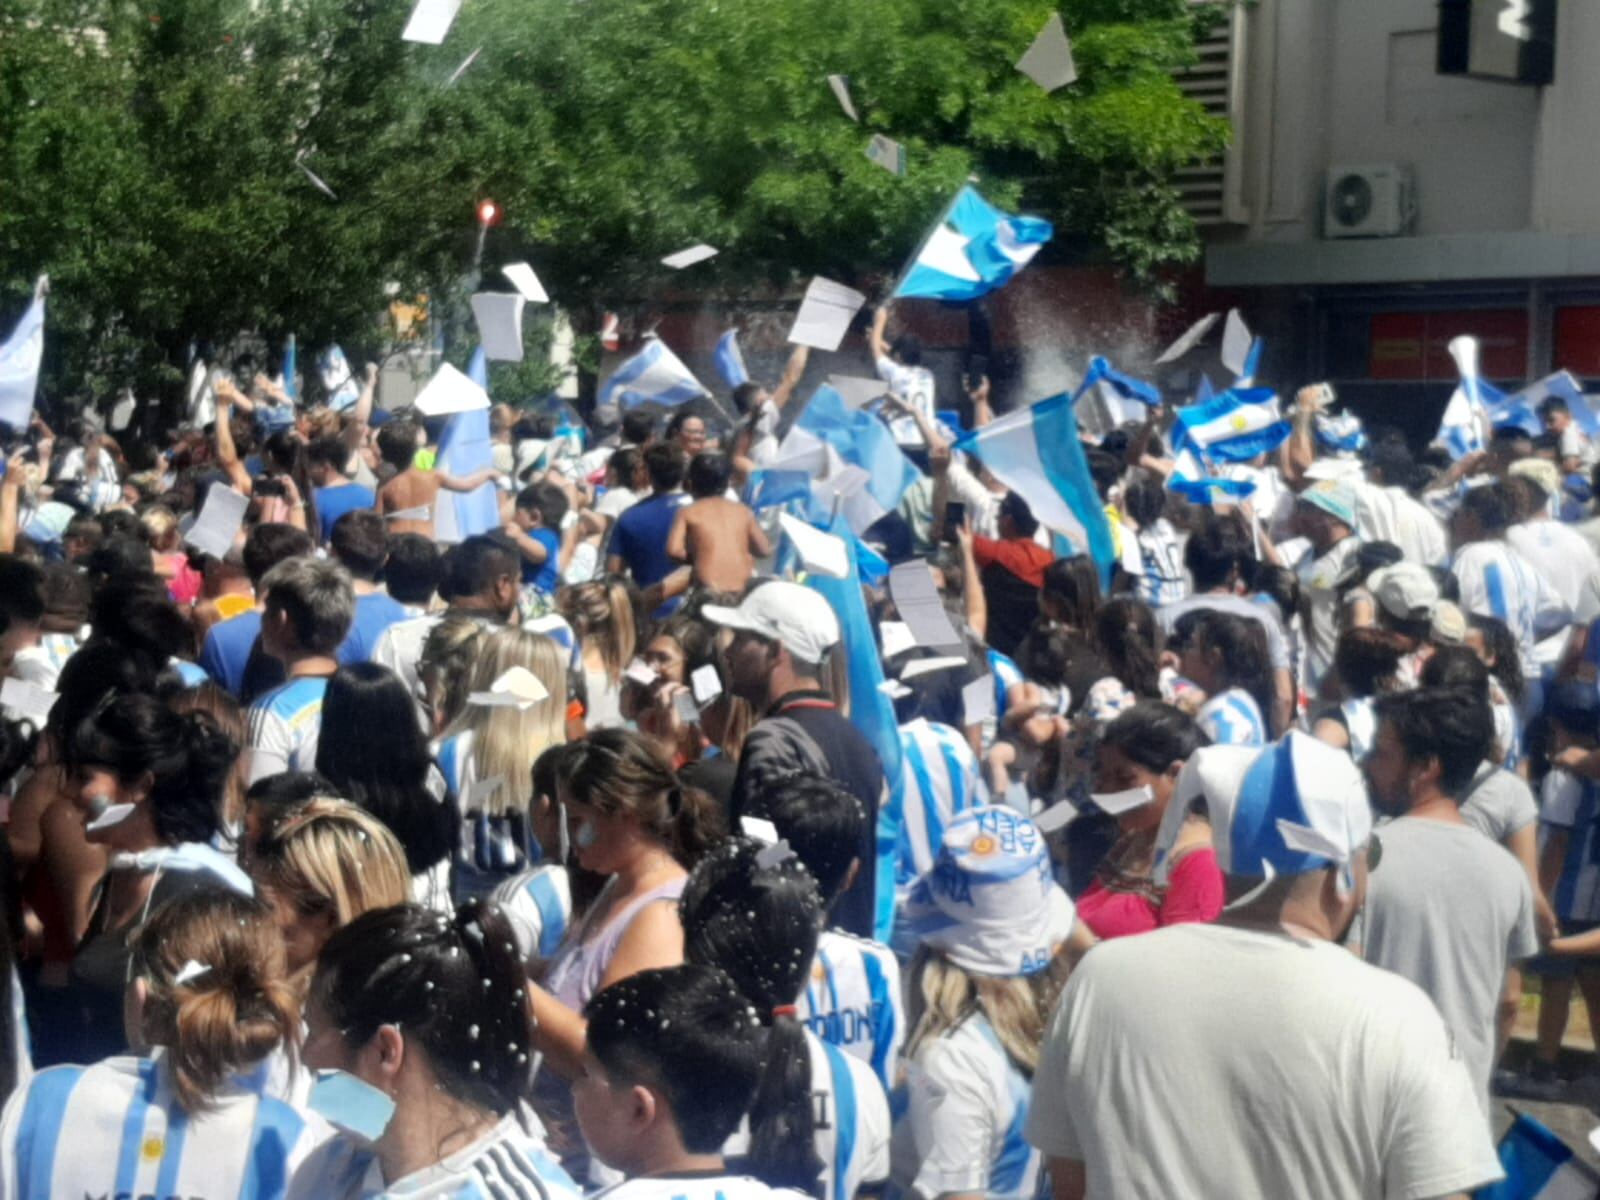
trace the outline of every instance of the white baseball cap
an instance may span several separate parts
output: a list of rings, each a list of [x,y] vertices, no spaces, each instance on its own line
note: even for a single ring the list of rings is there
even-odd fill
[[[807,663],[819,663],[830,648],[839,642],[841,634],[837,617],[824,597],[814,590],[793,582],[778,580],[758,586],[748,593],[736,608],[708,604],[702,611],[705,619],[720,626],[753,633],[780,642],[793,657]]]
[[[1375,571],[1367,577],[1365,586],[1371,591],[1376,602],[1389,614],[1399,620],[1431,619],[1441,600],[1440,588],[1433,575],[1426,568],[1415,562],[1402,561]]]

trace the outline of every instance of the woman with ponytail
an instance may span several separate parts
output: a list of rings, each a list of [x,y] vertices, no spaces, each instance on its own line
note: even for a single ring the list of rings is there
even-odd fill
[[[312,1102],[341,1132],[300,1169],[290,1195],[321,1200],[407,1196],[537,1196],[544,1200],[576,1200],[577,1188],[545,1149],[543,1129],[521,1106],[532,1080],[534,1056],[527,980],[508,920],[497,908],[471,901],[450,918],[413,904],[367,912],[330,936],[317,962],[306,1011],[307,1034],[303,1054],[307,1066],[324,1073]]]
[[[69,732],[64,749],[70,792],[89,843],[110,851],[109,867],[98,888],[86,932],[77,949],[67,998],[79,1025],[76,1053],[91,1061],[125,1049],[120,1014],[132,943],[149,915],[169,900],[198,891],[233,891],[250,897],[253,885],[232,859],[213,848],[221,836],[224,800],[239,748],[207,713],[180,714],[149,695],[123,695],[101,704]]]
[[[769,1034],[766,1062],[750,1111],[748,1123],[724,1146],[724,1154],[738,1167],[771,1187],[791,1188],[819,1199],[847,1198],[888,1178],[889,1112],[886,1094],[869,1064],[821,1041],[797,1020],[796,1003],[809,979],[826,906],[814,880],[788,846],[767,847],[746,838],[725,843],[697,866],[682,894],[680,909],[687,963],[719,968],[731,978]]]
[[[282,945],[270,916],[245,896],[215,892],[184,896],[160,908],[141,929],[133,948],[127,1007],[128,1034],[148,1056],[112,1058],[88,1067],[66,1066],[45,1070],[9,1102],[0,1123],[0,1178],[5,1194],[21,1196],[255,1196],[267,1200],[284,1196],[290,1173],[330,1131],[316,1116],[263,1093],[271,1057],[291,1048],[299,1027],[298,1007],[285,979]]]
[[[1116,678],[1138,699],[1160,699],[1160,656],[1162,645],[1160,629],[1148,604],[1130,597],[1117,597],[1107,602],[1096,616],[1095,631],[1096,641],[1111,676]]]

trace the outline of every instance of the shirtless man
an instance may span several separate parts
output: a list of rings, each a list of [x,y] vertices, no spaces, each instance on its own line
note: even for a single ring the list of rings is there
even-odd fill
[[[696,455],[688,469],[689,490],[694,502],[678,510],[668,538],[667,551],[670,557],[691,564],[695,584],[711,590],[738,594],[753,575],[756,560],[772,554],[770,543],[749,507],[725,497],[732,470],[730,459],[720,452],[707,452]]]
[[[387,518],[387,530],[391,537],[406,533],[416,533],[434,539],[434,520],[439,491],[470,492],[500,475],[493,467],[486,467],[458,479],[439,469],[425,470],[414,466],[413,461],[422,442],[420,426],[408,419],[391,420],[380,429],[377,437],[379,453],[383,461],[394,467],[396,474],[380,487],[377,497],[377,510]],[[417,509],[425,509],[425,516],[396,518],[396,514]]]

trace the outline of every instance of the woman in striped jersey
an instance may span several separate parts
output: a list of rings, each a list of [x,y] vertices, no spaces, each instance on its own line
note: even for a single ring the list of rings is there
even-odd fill
[[[1267,643],[1258,623],[1230,613],[1206,609],[1197,611],[1188,630],[1181,627],[1191,618],[1181,617],[1176,635],[1182,642],[1180,672],[1205,691],[1209,698],[1196,715],[1198,724],[1214,745],[1263,746],[1269,739],[1264,713],[1272,710],[1273,684]]]
[[[311,1200],[448,1197],[458,1200],[576,1200],[577,1188],[546,1150],[542,1127],[521,1105],[532,1076],[531,1024],[524,972],[511,927],[498,909],[474,901],[460,907],[453,919],[412,904],[368,912],[331,936],[319,959],[306,1011],[306,1065],[353,1075],[386,1111],[375,1129],[353,1120],[297,1173],[290,1195]],[[330,1108],[329,1118],[342,1127],[341,1113]]]
[[[885,1092],[869,1065],[820,1040],[797,1021],[796,1001],[809,976],[824,908],[817,885],[791,849],[737,838],[726,843],[696,866],[680,901],[686,963],[719,967],[730,976],[769,1034],[767,1065],[747,1122],[724,1146],[724,1154],[769,1186],[801,1190],[820,1200],[850,1200],[860,1191],[875,1190],[888,1176],[889,1111]]]
[[[152,1047],[148,1056],[112,1058],[89,1067],[63,1066],[44,1071],[10,1101],[0,1122],[0,1194],[24,1197],[138,1196],[283,1197],[290,1173],[330,1131],[317,1117],[261,1092],[267,1058],[294,1039],[299,1009],[284,977],[282,944],[271,917],[251,900],[228,893],[203,893],[175,899],[151,916],[135,944],[128,1020],[140,1043]]]
[[[908,992],[913,1030],[907,1049],[908,1073],[904,1109],[893,1131],[893,1180],[897,1194],[935,1200],[947,1197],[989,1197],[995,1200],[1030,1200],[1044,1193],[1042,1161],[1023,1136],[1042,1037],[1067,972],[1067,956],[1059,952],[1072,935],[1075,917],[1070,899],[1053,881],[1046,841],[1030,821],[1004,807],[980,807],[963,814],[949,827],[935,866],[912,890],[906,916],[923,943],[910,967]]]

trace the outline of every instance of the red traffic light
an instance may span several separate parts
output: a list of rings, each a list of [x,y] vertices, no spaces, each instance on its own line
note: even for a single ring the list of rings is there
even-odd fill
[[[501,216],[501,211],[498,205],[491,200],[486,200],[479,203],[477,210],[478,218],[481,225],[486,226],[496,224]]]

